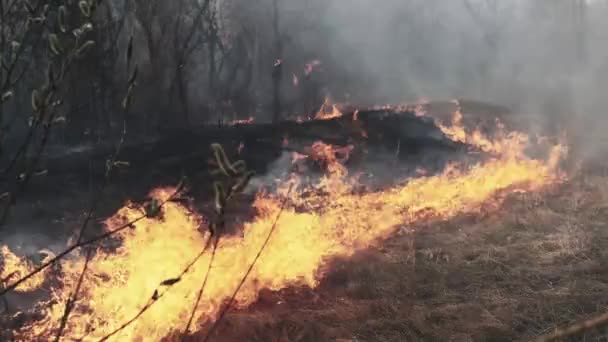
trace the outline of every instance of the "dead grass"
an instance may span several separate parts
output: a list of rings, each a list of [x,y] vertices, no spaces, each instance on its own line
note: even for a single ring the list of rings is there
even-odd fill
[[[461,217],[447,222],[436,222],[401,231],[381,248],[363,253],[349,260],[336,260],[333,269],[318,290],[301,289],[297,291],[267,294],[266,305],[255,305],[246,312],[231,314],[219,336],[255,341],[351,341],[364,342],[431,341],[501,341],[528,340],[557,326],[608,310],[608,176],[585,173],[558,187],[541,194],[521,194],[510,196],[502,209],[490,215]],[[593,331],[575,341],[594,341],[608,338],[607,331]]]

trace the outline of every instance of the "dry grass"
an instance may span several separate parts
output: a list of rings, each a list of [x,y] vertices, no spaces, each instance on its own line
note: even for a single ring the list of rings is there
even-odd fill
[[[222,324],[213,342],[251,341],[288,342],[327,341],[356,342],[449,341],[498,341],[529,340],[558,326],[608,311],[608,172],[606,166],[594,165],[591,170],[583,170],[567,183],[541,193],[511,195],[499,211],[481,215],[467,215],[445,222],[431,222],[401,230],[379,248],[361,253],[347,260],[334,260],[331,271],[318,289],[292,288],[277,292],[264,292],[258,302],[246,310],[231,312]],[[42,220],[58,227],[66,225],[63,218],[74,203],[67,200],[51,213],[36,203],[14,214],[23,217],[32,216],[32,228]],[[608,331],[592,331],[574,341],[608,340]],[[62,221],[55,222],[48,217],[62,217]]]
[[[400,232],[381,248],[363,253],[349,260],[337,260],[319,290],[292,289],[276,293],[266,293],[261,301],[246,311],[232,314],[220,330],[219,341],[240,340],[289,342],[308,341],[398,342],[403,341],[501,341],[528,340],[557,326],[608,310],[608,176],[585,172],[565,184],[541,194],[519,194],[511,196],[500,211],[482,217],[471,215],[444,222],[429,223]],[[594,341],[608,338],[608,332],[594,331],[574,340]]]
[[[292,288],[277,292],[265,291],[258,302],[246,310],[231,312],[220,328],[214,342],[248,341],[291,342],[325,341],[356,342],[449,341],[499,341],[528,340],[561,325],[608,311],[608,174],[594,166],[593,171],[583,171],[567,183],[541,193],[511,195],[499,211],[480,215],[467,215],[445,222],[432,222],[402,229],[380,247],[361,253],[347,260],[334,260],[331,270],[318,289]],[[606,340],[608,331],[592,331],[574,341],[589,341]]]

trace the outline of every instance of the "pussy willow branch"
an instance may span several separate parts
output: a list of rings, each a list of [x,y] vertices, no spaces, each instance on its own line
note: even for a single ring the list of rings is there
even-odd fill
[[[545,334],[539,337],[534,341],[538,342],[562,341],[566,338],[581,334],[583,332],[599,328],[608,325],[608,313],[605,313],[598,316],[585,320],[581,321],[565,327],[555,329],[552,333]]]
[[[31,178],[35,172],[35,168],[43,151],[46,146],[50,132],[50,124],[44,125],[42,139],[35,154],[31,163],[22,166],[23,170],[23,178],[19,179],[21,175],[20,172],[16,172],[19,176],[18,180],[19,184],[12,184],[14,188],[8,192],[8,199],[1,210],[0,217],[0,226],[4,224],[9,211],[11,207],[15,202],[18,196],[20,196],[24,191]],[[20,147],[14,159],[11,163],[11,169],[13,165],[12,162],[17,163],[19,157],[24,154],[30,149],[32,142],[33,134],[39,126],[42,120],[37,120],[30,129],[23,143]],[[52,111],[49,115],[49,120],[51,121],[55,118],[56,111]]]
[[[21,284],[42,271],[50,266],[55,264],[75,250],[82,247],[88,246],[108,238],[126,229],[131,227],[138,222],[148,217],[148,214],[145,213],[140,216],[116,228],[94,237],[87,240],[83,240],[82,242],[74,244],[55,256],[24,276],[4,288],[0,289],[0,296],[2,296],[14,289]],[[177,194],[182,191],[179,185],[178,188],[165,200],[159,204],[159,210],[168,202],[174,199]],[[0,282],[5,282],[8,277],[0,280]]]
[[[77,243],[83,242],[82,241],[84,234],[93,215],[96,210],[98,205],[103,197],[105,190],[110,178],[111,172],[118,157],[122,149],[126,135],[126,127],[127,107],[123,111],[123,128],[121,136],[115,150],[107,164],[101,187],[92,201],[84,221],[79,229]],[[88,248],[86,252],[84,265],[79,277],[77,284],[72,296],[67,300],[63,315],[60,321],[60,326],[57,332],[55,342],[59,342],[62,336],[70,314],[77,300],[83,281],[85,275],[88,269],[89,263],[93,255],[93,248]]]
[[[167,286],[165,291],[159,293],[159,287],[155,290],[152,296],[146,304],[140,310],[137,314],[112,332],[103,337],[100,341],[104,341],[125,329],[137,320],[161,298],[168,292],[173,285],[181,280],[181,279],[189,270],[204,254],[208,249],[212,241],[213,247],[212,252],[206,273],[190,316],[185,330],[182,336],[182,340],[186,337],[195,315],[195,313],[205,288],[216,253],[219,242],[225,223],[225,206],[222,206],[213,224],[215,227],[209,230],[210,234],[204,247],[194,259],[187,264],[186,268],[182,271],[178,277],[174,278],[176,281]],[[226,198],[226,204],[232,199],[234,194],[233,187],[230,185]]]
[[[2,176],[0,180],[4,180],[20,159],[29,149],[31,145],[34,133],[42,124],[43,130],[42,139],[29,165],[23,165],[24,170],[23,177],[13,190],[8,191],[8,200],[4,205],[0,214],[0,225],[4,224],[10,208],[15,202],[17,197],[24,191],[35,171],[36,166],[46,146],[57,110],[54,106],[51,111],[47,112],[49,108],[46,104],[39,112],[31,126],[24,140],[11,160],[7,168],[3,172]],[[78,48],[79,41],[77,38],[73,48],[68,54],[66,58],[61,64],[61,80],[63,80],[73,65],[75,60],[75,55]],[[51,98],[53,99],[61,84],[54,83],[51,92]],[[46,124],[42,122],[46,120]]]
[[[97,195],[92,201],[90,209],[79,231],[78,236],[77,243],[81,243],[87,227],[105,191],[106,186],[109,181],[110,175],[121,151],[127,133],[126,124],[128,109],[128,105],[123,106],[123,128],[121,136],[114,153],[107,162],[106,171],[103,178],[102,185]],[[86,251],[84,264],[75,289],[72,296],[67,300],[66,304],[55,339],[55,342],[59,342],[63,334],[68,321],[69,316],[78,298],[79,293],[83,283],[84,277],[88,269],[89,263],[93,255],[93,248],[91,247]],[[135,81],[134,78],[127,86],[128,90],[126,96],[132,96],[129,92]],[[129,73],[130,60],[131,56],[127,54],[127,73]]]
[[[22,40],[17,49],[15,56],[8,67],[3,81],[0,86],[0,90],[5,91],[9,89],[17,83],[19,79],[13,80],[12,76],[22,55],[25,51],[27,46],[23,43],[26,43],[30,36],[34,31],[34,29],[37,29],[36,25],[29,25],[26,32],[23,35]],[[34,9],[34,12],[37,13],[43,8],[44,1],[38,1]],[[16,6],[17,1],[13,2]],[[28,59],[28,66],[30,62]],[[8,10],[11,11],[10,7]],[[42,34],[39,35],[42,36]]]
[[[220,313],[216,321],[212,324],[205,337],[202,341],[205,342],[209,341],[213,333],[217,328],[229,309],[232,305],[238,293],[244,284],[253,269],[259,258],[269,242],[272,235],[276,228],[278,222],[288,200],[290,194],[293,188],[293,183],[289,188],[286,195],[282,202],[278,213],[273,223],[267,236],[255,257],[235,290],[229,300],[228,303]]]
[[[0,77],[0,82],[4,77],[4,80],[0,86],[0,94],[3,94],[15,86],[26,74],[33,62],[33,58],[27,58],[18,75],[13,79],[12,74],[13,74],[18,62],[25,51],[26,42],[27,42],[34,29],[35,25],[30,25],[24,35],[14,58],[3,77]],[[15,120],[20,116],[16,113],[10,118],[8,123],[5,123],[4,116],[4,104],[0,99],[0,122],[3,126],[0,126],[0,132],[4,133],[13,125]],[[0,180],[3,180],[14,165],[22,148],[19,149],[5,170],[3,170]],[[40,33],[31,45],[33,50],[37,48],[42,40],[44,34]],[[37,12],[43,1],[39,1],[35,10]],[[30,127],[28,134],[33,133],[33,127]],[[2,39],[6,38],[4,33],[2,33]],[[0,45],[5,48],[5,42]],[[2,75],[2,71],[0,68],[0,75]],[[14,0],[13,5],[18,1]]]
[[[187,337],[197,309],[205,289],[215,256],[218,244],[225,227],[225,221],[226,205],[220,207],[220,210],[215,221],[215,228],[211,231],[215,236],[214,243],[210,260],[209,264],[202,283],[200,288],[198,292],[197,298],[194,305],[190,316],[183,334],[182,335],[182,341]],[[228,192],[226,196],[226,204],[232,199],[234,194],[233,190],[233,186],[228,187]]]
[[[19,44],[15,57],[11,62],[4,76],[4,80],[0,86],[0,93],[3,93],[13,87],[21,78],[24,75],[27,68],[31,63],[31,59],[28,59],[28,63],[22,70],[21,74],[17,79],[13,80],[12,75],[15,70],[18,62],[21,58],[21,55],[26,51],[26,44],[24,44],[32,33],[36,25],[29,25],[29,26],[22,39],[21,45]],[[3,171],[0,180],[6,179],[5,178],[15,165],[21,155],[29,144],[31,136],[37,127],[37,125],[32,125],[29,129],[26,137],[9,163],[9,165]],[[42,7],[44,1],[38,1],[34,9],[34,13],[38,13]],[[43,34],[40,33],[35,45],[39,43]],[[13,2],[17,4],[17,1]]]
[[[184,339],[192,322],[195,311],[202,296],[203,290],[208,278],[215,253],[220,236],[211,233],[208,238],[202,250],[196,255],[194,259],[189,262],[184,270],[168,285],[164,285],[166,289],[160,293],[162,285],[157,288],[146,304],[141,308],[139,312],[126,322],[119,327],[103,337],[98,342],[106,341],[110,338],[126,328],[136,321],[173,287],[178,282],[206,252],[213,241],[213,251],[203,283],[197,297],[197,300],[192,312],[185,332],[182,336],[182,340]],[[287,197],[283,202],[267,238],[249,268],[230,300],[228,306],[229,307],[235,299],[236,295],[244,283],[250,273],[269,240],[276,227],[278,221],[287,202]],[[222,312],[222,314],[216,323],[222,318],[227,309]],[[291,186],[288,193],[288,195],[291,190]],[[206,341],[210,333],[205,340]]]

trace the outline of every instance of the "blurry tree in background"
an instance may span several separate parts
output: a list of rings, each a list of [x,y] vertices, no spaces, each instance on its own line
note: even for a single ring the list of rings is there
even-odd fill
[[[88,0],[98,7],[90,19],[93,28],[90,34],[95,44],[66,77],[59,117],[49,140],[49,150],[62,151],[67,146],[100,143],[120,134],[122,123],[118,114],[126,80],[123,57],[129,38],[133,37],[133,61],[139,65],[139,88],[128,121],[130,139],[135,140],[194,125],[254,117],[259,120],[281,119],[291,115],[312,115],[328,94],[335,100],[366,104],[404,101],[418,98],[475,97],[508,105],[517,104],[530,109],[543,108],[545,99],[561,97],[553,94],[576,91],[589,96],[588,87],[573,87],[573,80],[590,85],[582,75],[598,78],[605,62],[601,59],[608,31],[603,19],[608,12],[608,5],[602,0],[556,0],[522,1],[473,0],[353,1],[349,6],[338,0],[262,0],[254,2],[243,0]],[[44,9],[75,2],[56,0],[0,0],[0,94],[0,141],[13,150],[30,130],[30,93],[43,79],[48,62],[46,37],[55,24],[45,17]],[[75,10],[69,9],[68,19],[73,20]],[[587,97],[570,94],[579,102]],[[275,64],[280,59],[280,76]],[[2,154],[4,162],[10,159],[7,154]],[[57,16],[52,9],[49,18]]]

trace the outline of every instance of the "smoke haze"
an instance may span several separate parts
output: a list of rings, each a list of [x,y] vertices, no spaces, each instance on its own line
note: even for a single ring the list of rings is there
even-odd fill
[[[595,1],[584,4],[572,0],[558,1],[427,0],[423,1],[373,0],[332,0],[323,5],[315,5],[315,1],[290,0],[281,2],[283,28],[290,38],[299,43],[304,55],[317,55],[323,60],[326,72],[336,74],[334,80],[329,76],[328,87],[334,96],[339,97],[348,92],[355,102],[395,102],[416,100],[420,98],[441,99],[458,97],[482,100],[510,106],[531,113],[562,111],[570,114],[596,112],[606,106],[602,89],[605,89],[608,64],[605,42],[608,37],[607,26],[604,19],[608,9],[605,1]],[[306,31],[293,23],[309,21],[309,27]],[[345,77],[349,81],[340,83]]]

